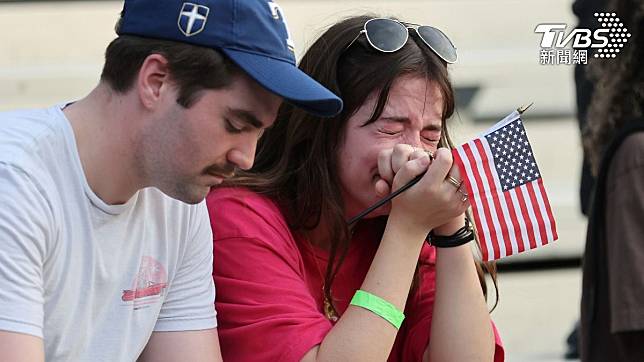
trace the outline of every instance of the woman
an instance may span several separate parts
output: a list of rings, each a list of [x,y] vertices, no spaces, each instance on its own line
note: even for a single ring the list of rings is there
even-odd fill
[[[596,85],[590,106],[587,126],[584,137],[584,144],[597,180],[590,210],[586,246],[584,256],[581,310],[580,348],[582,361],[644,361],[644,278],[644,225],[642,221],[644,212],[644,5],[641,1],[615,0],[608,3],[607,9],[616,13],[627,32],[623,32],[628,41],[620,41],[619,52],[614,58],[593,60],[588,67]]]
[[[345,109],[339,116],[328,120],[310,116],[289,105],[284,105],[275,124],[261,139],[255,167],[227,184],[234,187],[215,190],[207,197],[215,239],[214,277],[218,287],[217,306],[222,354],[226,360],[304,361],[325,360],[415,360],[450,361],[503,359],[503,351],[491,323],[477,269],[468,242],[471,231],[464,222],[468,200],[460,185],[458,169],[452,167],[450,141],[444,124],[454,111],[454,96],[447,74],[447,62],[455,62],[455,49],[444,35],[433,28],[404,25],[394,20],[362,16],[344,20],[327,30],[304,55],[300,68],[344,99]],[[350,227],[346,221],[423,172],[420,182]],[[424,241],[431,230],[434,242],[460,240],[461,246],[437,249]]]

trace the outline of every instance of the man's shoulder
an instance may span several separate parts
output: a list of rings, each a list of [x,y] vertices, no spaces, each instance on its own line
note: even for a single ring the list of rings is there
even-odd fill
[[[29,169],[29,165],[44,155],[54,156],[50,150],[44,151],[43,148],[53,143],[64,144],[64,133],[60,130],[61,123],[59,118],[60,116],[55,107],[50,108],[22,110],[4,112],[0,112],[0,163],[11,165],[20,168]]]
[[[205,201],[195,204],[189,204],[173,198],[165,194],[159,189],[153,187],[150,187],[139,190],[136,203],[135,213],[137,217],[149,218],[153,218],[163,223],[168,223],[168,226],[174,225],[178,227],[182,224],[189,227],[193,227],[201,222],[204,217],[207,221],[207,210],[205,205]]]

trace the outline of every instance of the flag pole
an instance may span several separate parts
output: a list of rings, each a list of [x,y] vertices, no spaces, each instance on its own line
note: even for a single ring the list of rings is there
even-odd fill
[[[534,102],[531,103],[517,108],[517,112],[521,115],[531,107],[534,103]]]

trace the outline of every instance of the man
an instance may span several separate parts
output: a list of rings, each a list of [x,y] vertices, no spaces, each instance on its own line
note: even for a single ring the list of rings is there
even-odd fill
[[[295,68],[292,43],[280,8],[270,0],[126,0],[117,29],[119,36],[108,47],[100,83],[86,98],[46,109],[0,113],[0,349],[4,361],[134,361],[212,361],[221,359],[217,337],[212,276],[212,236],[204,198],[210,189],[238,169],[252,167],[256,143],[263,130],[272,124],[282,99],[327,117],[341,111],[341,100]]]

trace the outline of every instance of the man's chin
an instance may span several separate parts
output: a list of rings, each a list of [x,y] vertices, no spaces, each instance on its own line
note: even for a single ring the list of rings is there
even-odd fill
[[[191,187],[184,187],[171,193],[163,192],[168,196],[174,199],[191,205],[198,204],[204,200],[210,191],[211,187],[209,186],[195,186]]]

